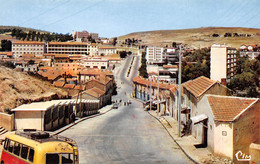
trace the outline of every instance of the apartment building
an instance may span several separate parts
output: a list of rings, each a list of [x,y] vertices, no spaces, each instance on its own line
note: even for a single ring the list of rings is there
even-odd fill
[[[18,58],[22,57],[23,54],[35,54],[35,56],[42,56],[44,54],[45,46],[44,42],[28,41],[17,41],[13,43],[12,44],[12,50],[14,58]]]
[[[147,47],[146,52],[146,59],[148,64],[154,64],[163,63],[163,53],[164,49],[161,47]]]
[[[177,48],[172,47],[170,48],[166,48],[163,55],[163,60],[167,60],[168,62],[173,63],[178,61],[178,56],[179,50],[178,52]]]
[[[236,72],[236,58],[237,50],[234,48],[227,46],[228,45],[213,44],[211,47],[211,52],[210,57],[211,55],[210,61],[211,65],[210,72],[210,78],[213,80],[222,82],[224,85],[226,82],[230,82],[230,80],[235,76]]]
[[[50,42],[46,43],[46,53],[53,54],[81,54],[88,55],[90,52],[90,45],[88,43],[72,42]]]
[[[260,46],[258,45],[241,45],[240,50],[240,56],[243,57],[248,56],[250,60],[251,59],[255,59],[259,56],[260,52]]]

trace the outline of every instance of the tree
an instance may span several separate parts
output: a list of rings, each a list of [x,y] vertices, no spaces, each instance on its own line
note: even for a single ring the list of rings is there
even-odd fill
[[[9,40],[1,40],[1,51],[11,51],[12,42]]]
[[[11,35],[13,38],[16,34],[16,29],[14,29],[16,28],[12,29]]]
[[[119,54],[120,54],[120,58],[125,58],[127,56],[127,52],[125,51],[120,51]]]

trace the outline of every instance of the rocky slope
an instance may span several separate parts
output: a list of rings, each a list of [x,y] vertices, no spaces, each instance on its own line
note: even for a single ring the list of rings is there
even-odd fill
[[[67,92],[61,89],[57,88],[56,88],[49,83],[50,82],[40,80],[40,79],[31,76],[26,73],[20,72],[1,66],[0,67],[0,113],[2,110],[2,113],[6,109],[12,109],[22,104],[37,101],[45,101],[53,99],[63,98],[67,97]]]

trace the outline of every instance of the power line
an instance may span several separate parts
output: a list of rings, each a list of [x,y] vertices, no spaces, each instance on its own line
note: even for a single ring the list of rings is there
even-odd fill
[[[41,16],[57,8],[58,7],[62,6],[66,4],[70,1],[72,0],[67,0],[67,1],[54,7],[44,11],[41,13],[28,19],[21,23],[20,23],[19,27],[20,26],[28,22]]]
[[[44,26],[41,27],[43,28],[51,25],[62,21],[69,18],[82,12],[97,5],[103,1],[104,1],[106,0],[102,0],[92,5],[87,7],[72,14],[64,17],[58,20],[48,24]]]

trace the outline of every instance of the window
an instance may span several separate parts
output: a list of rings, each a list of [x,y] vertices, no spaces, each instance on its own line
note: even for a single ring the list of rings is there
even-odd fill
[[[61,158],[61,160],[62,164],[73,164],[73,154],[60,154]]]
[[[15,141],[10,140],[8,147],[8,151],[12,153],[13,152],[14,142]]]
[[[24,159],[27,159],[28,151],[29,150],[28,146],[24,145],[22,145],[21,153],[21,157]]]
[[[30,162],[33,162],[34,156],[34,150],[32,149],[30,149],[28,159]]]
[[[46,154],[46,164],[53,164],[57,163],[58,164],[59,162],[59,155],[57,154]]]
[[[222,131],[222,136],[227,136],[227,131]]]
[[[13,153],[18,156],[20,156],[20,152],[21,144],[16,142],[14,146],[14,148]]]

